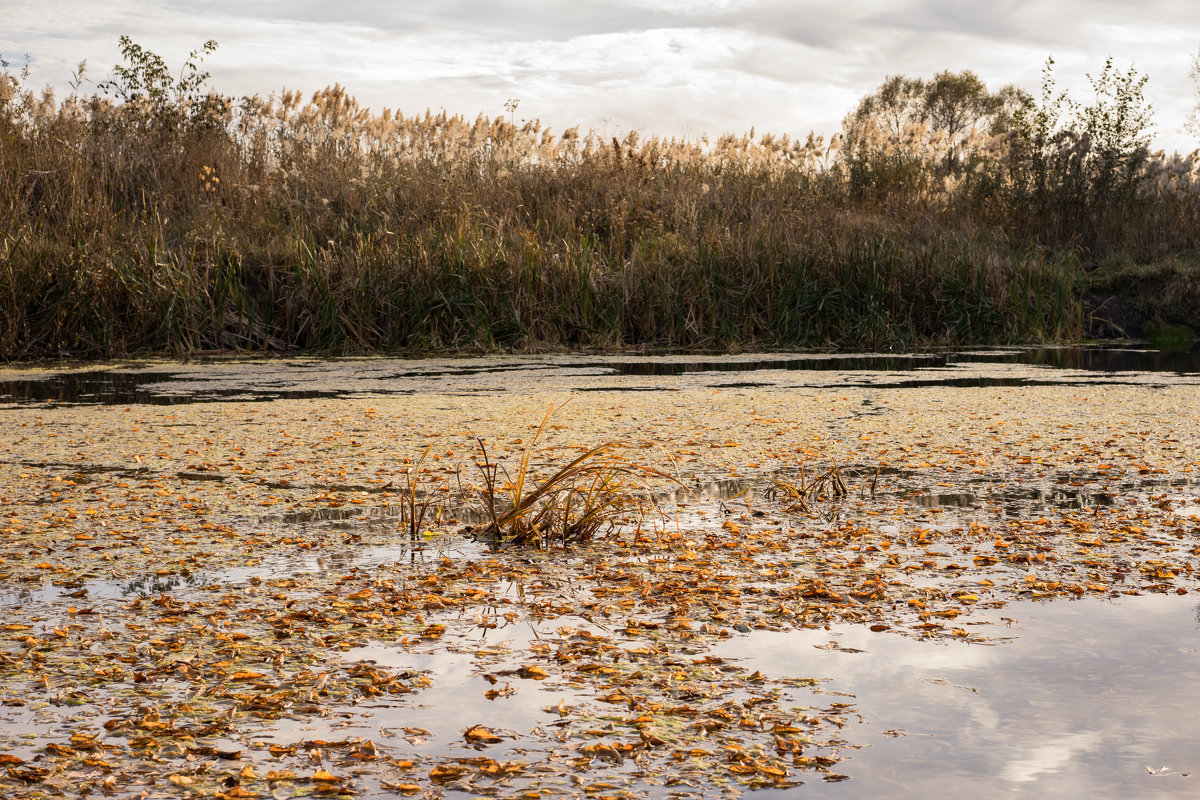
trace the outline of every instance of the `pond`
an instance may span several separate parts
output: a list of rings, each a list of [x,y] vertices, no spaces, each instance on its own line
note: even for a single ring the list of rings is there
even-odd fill
[[[14,797],[83,790],[119,796],[409,796],[810,797],[1182,797],[1195,795],[1200,577],[1200,354],[1129,347],[987,349],[925,354],[793,354],[158,361],[0,368],[0,605],[5,609],[0,660],[0,794]],[[620,516],[604,537],[540,550],[481,538],[484,453],[514,476],[525,453],[538,477],[608,440],[636,470],[641,516]],[[413,503],[428,509],[415,537],[406,528]]]

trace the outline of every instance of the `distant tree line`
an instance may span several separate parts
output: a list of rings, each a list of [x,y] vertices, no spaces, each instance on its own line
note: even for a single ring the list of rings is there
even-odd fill
[[[1054,239],[1072,238],[1092,244],[1113,214],[1121,214],[1163,171],[1164,153],[1154,158],[1149,148],[1154,126],[1151,107],[1143,97],[1147,76],[1117,68],[1110,57],[1098,75],[1087,75],[1094,97],[1090,103],[1080,102],[1056,87],[1053,58],[1045,62],[1039,96],[1010,85],[993,92],[971,71],[937,73],[931,80],[891,75],[843,120],[843,162],[858,193],[894,191],[896,181],[911,179],[909,171],[897,168],[898,163],[933,164],[946,178],[969,186],[977,201],[987,204],[1002,194],[1008,208],[1056,233]]]

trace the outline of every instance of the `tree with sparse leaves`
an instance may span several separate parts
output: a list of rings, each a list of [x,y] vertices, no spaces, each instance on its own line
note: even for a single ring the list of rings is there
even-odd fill
[[[177,77],[173,75],[162,57],[136,43],[126,34],[118,40],[125,65],[114,65],[112,77],[98,84],[99,89],[115,96],[127,110],[145,124],[165,128],[177,128],[185,124],[202,128],[220,127],[229,111],[229,100],[206,88],[210,72],[200,70],[200,62],[218,47],[217,41],[209,40],[199,49],[190,52]]]
[[[1194,84],[1194,98],[1196,105],[1190,113],[1185,125],[1186,130],[1198,139],[1200,139],[1200,50],[1199,48],[1193,57],[1191,69],[1189,74]]]
[[[1131,201],[1137,194],[1147,159],[1153,126],[1152,107],[1144,100],[1144,87],[1149,79],[1132,68],[1122,72],[1108,58],[1100,75],[1087,75],[1095,99],[1087,106],[1056,90],[1053,74],[1054,60],[1049,58],[1044,68],[1040,101],[1030,98],[1014,117],[1014,137],[1010,159],[1014,189],[1025,194],[1035,213],[1044,213],[1051,206],[1061,209],[1076,208],[1080,217],[1070,223],[1083,230],[1117,201]]]
[[[849,148],[870,147],[880,135],[884,145],[915,144],[913,130],[922,125],[928,133],[941,134],[948,142],[956,143],[973,133],[995,133],[1008,129],[1014,111],[1025,101],[1025,93],[1009,85],[993,94],[975,73],[965,70],[961,72],[942,71],[929,80],[896,75],[888,77],[875,92],[863,98],[856,109],[843,120],[843,129]]]

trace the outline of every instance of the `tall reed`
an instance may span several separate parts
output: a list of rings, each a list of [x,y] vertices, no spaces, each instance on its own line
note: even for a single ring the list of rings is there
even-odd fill
[[[905,347],[938,344],[1059,340],[1081,335],[1077,284],[1089,252],[1072,240],[1068,215],[1032,215],[1018,204],[998,144],[979,143],[948,173],[936,142],[915,140],[906,152],[884,148],[845,154],[816,137],[731,136],[695,141],[548,130],[536,122],[365,110],[339,85],[304,100],[294,93],[231,100],[187,96],[165,123],[138,102],[32,92],[19,77],[5,74],[0,87],[0,358],[109,357],[141,352],[463,350],[654,346],[705,348],[794,346]],[[1196,250],[1200,239],[1200,195],[1196,159],[1152,159],[1139,194],[1099,222],[1090,243],[1141,258]]]

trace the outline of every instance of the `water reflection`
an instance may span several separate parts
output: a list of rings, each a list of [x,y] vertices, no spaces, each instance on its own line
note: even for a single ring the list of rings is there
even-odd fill
[[[334,398],[346,395],[341,391],[298,388],[292,384],[304,376],[296,376],[281,385],[257,382],[225,387],[208,385],[205,379],[180,381],[176,372],[144,371],[95,370],[91,371],[61,373],[30,379],[0,380],[0,402],[20,404],[57,403],[75,405],[179,405],[199,402],[236,401],[263,402],[284,399]]]
[[[144,597],[168,594],[178,589],[202,586],[212,583],[211,578],[203,572],[184,571],[165,576],[155,574],[151,575],[144,575],[124,583],[119,584],[119,591],[122,596],[136,595]]]
[[[1110,601],[1015,602],[993,613],[972,632],[993,636],[993,646],[925,641],[870,631],[863,626],[839,625],[828,631],[757,632],[718,646],[717,652],[773,675],[833,675],[825,690],[849,692],[867,713],[866,722],[843,730],[845,740],[861,749],[847,750],[838,770],[852,776],[845,784],[806,783],[805,796],[894,798],[1015,796],[1069,798],[1194,797],[1200,790],[1200,756],[1193,747],[1200,735],[1200,721],[1193,712],[1200,702],[1200,613],[1192,597],[1153,595]],[[839,648],[824,647],[832,639]]]
[[[183,571],[165,575],[155,573],[145,574],[126,580],[106,580],[76,581],[68,583],[44,583],[0,590],[0,606],[27,606],[37,604],[49,604],[67,597],[85,598],[89,601],[120,599],[132,596],[150,597],[172,593],[191,588],[207,586],[222,579],[226,582],[247,577],[245,569],[212,575],[199,571]]]

